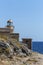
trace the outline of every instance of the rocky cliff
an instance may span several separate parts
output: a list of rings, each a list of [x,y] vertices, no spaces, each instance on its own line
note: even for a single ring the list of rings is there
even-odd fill
[[[0,65],[43,65],[43,54],[40,54],[36,52],[31,51],[33,50],[27,49],[29,48],[25,45],[23,44],[19,44],[21,43],[16,40],[12,40],[8,41],[10,40],[4,41],[5,40],[0,40]]]

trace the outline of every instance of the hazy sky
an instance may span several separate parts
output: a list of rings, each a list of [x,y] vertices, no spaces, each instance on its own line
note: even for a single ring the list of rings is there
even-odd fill
[[[20,38],[22,38],[26,37],[27,39],[27,37],[31,38],[35,41],[43,41],[43,0],[0,0],[0,27],[4,27],[6,25],[6,21],[9,19],[12,19],[14,24],[13,24],[15,27],[14,31],[20,33]]]

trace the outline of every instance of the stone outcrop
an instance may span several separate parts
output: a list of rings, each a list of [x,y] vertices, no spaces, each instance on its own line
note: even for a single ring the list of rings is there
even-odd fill
[[[0,65],[43,65],[43,54],[38,54],[40,53],[32,52],[29,48],[28,50],[27,46],[23,45],[25,44],[20,44],[20,42],[16,41],[11,42],[13,41],[5,41],[1,40],[0,43]]]
[[[14,42],[8,41],[10,42],[0,41],[0,53],[3,53],[9,57],[13,56],[16,52],[16,55],[23,56],[30,55],[31,53],[31,52],[27,47],[22,44],[20,44],[21,43],[16,44],[18,42]],[[20,45],[18,47],[18,44]]]

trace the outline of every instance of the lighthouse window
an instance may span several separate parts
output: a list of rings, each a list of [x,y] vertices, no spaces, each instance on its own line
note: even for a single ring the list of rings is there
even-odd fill
[[[9,26],[12,26],[14,24],[10,22],[6,24]]]

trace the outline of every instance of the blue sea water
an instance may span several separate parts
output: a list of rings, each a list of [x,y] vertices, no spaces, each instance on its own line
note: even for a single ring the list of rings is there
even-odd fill
[[[43,42],[32,42],[32,50],[43,54]]]

